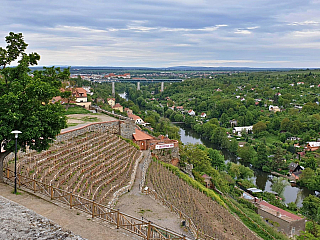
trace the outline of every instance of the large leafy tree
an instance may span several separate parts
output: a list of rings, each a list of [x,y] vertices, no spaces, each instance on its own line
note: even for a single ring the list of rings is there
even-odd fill
[[[4,151],[0,151],[0,181],[3,181],[3,160],[9,153],[14,151],[15,142],[14,137],[11,131],[19,130],[23,133],[19,135],[18,142],[18,149],[25,150],[27,145],[31,149],[39,151],[47,149],[60,130],[66,126],[66,119],[63,114],[65,110],[60,104],[51,104],[50,101],[53,97],[60,94],[61,81],[69,77],[69,69],[62,71],[58,68],[46,68],[42,71],[35,71],[31,74],[29,66],[37,64],[40,57],[37,53],[26,54],[25,51],[27,46],[21,33],[16,34],[11,32],[6,38],[7,45],[5,49],[0,47],[0,141],[1,147]],[[18,65],[15,67],[8,67],[12,62],[18,60]]]

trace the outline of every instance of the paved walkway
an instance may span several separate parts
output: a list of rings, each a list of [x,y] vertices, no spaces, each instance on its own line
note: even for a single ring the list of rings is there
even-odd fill
[[[181,221],[176,214],[170,212],[170,210],[148,196],[143,194],[139,191],[139,186],[142,176],[142,171],[144,159],[147,155],[147,151],[143,151],[144,157],[141,161],[138,167],[135,182],[131,191],[120,197],[115,207],[116,208],[125,213],[138,218],[143,218],[154,223],[158,225],[169,229],[176,232],[184,235],[193,240],[193,236],[188,232],[186,228],[181,228]]]
[[[67,121],[68,123],[77,124],[77,125],[66,128],[61,130],[61,133],[79,128],[93,123],[105,122],[119,120],[115,118],[101,113],[93,114],[77,114],[67,115],[68,119]],[[87,119],[89,117],[93,117],[97,119],[94,121],[86,121],[86,117]]]
[[[75,234],[87,239],[92,240],[124,240],[141,239],[136,236],[126,231],[121,229],[117,229],[114,225],[109,224],[99,219],[94,219],[92,220],[90,215],[82,212],[75,209],[71,209],[65,205],[58,203],[54,204],[46,200],[34,195],[28,193],[23,191],[21,195],[12,194],[13,187],[4,183],[0,183],[0,195],[27,208],[32,210],[59,225],[63,228],[71,231]],[[13,224],[12,226],[13,230],[15,227]]]

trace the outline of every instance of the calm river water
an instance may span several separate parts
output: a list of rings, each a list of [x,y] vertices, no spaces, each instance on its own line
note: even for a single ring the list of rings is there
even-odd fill
[[[301,207],[303,199],[310,194],[314,194],[314,192],[302,187],[295,186],[295,187],[290,185],[285,188],[284,193],[285,203],[296,202],[299,207]],[[188,128],[183,124],[175,124],[180,127],[181,140],[184,144],[191,143],[200,143],[206,146],[214,149],[218,149],[216,145],[206,140],[202,139],[200,135],[192,130],[193,129]],[[253,179],[252,177],[253,182],[258,188],[262,190],[271,191],[271,187],[273,175],[259,170],[255,170]],[[224,155],[226,162],[230,161],[237,162],[236,156],[226,150],[222,150],[222,154]]]

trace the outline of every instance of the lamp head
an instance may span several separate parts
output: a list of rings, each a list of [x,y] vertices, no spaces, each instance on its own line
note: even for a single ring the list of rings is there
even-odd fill
[[[23,133],[21,131],[15,130],[10,133],[15,134],[15,138],[17,139],[18,138],[18,134]]]

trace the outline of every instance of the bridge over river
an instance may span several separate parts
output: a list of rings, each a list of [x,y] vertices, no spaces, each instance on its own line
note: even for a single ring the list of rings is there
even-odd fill
[[[164,83],[167,82],[181,82],[185,80],[183,79],[154,79],[136,78],[130,78],[118,79],[114,79],[110,78],[112,79],[100,79],[92,81],[101,83],[104,82],[108,83],[108,82],[112,83],[112,93],[114,97],[115,95],[115,83],[118,82],[127,82],[136,83],[137,85],[137,90],[140,90],[140,83],[152,83],[161,82],[161,90],[159,91],[163,92],[164,90]]]

